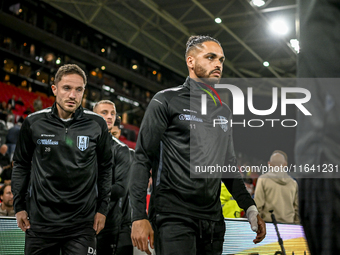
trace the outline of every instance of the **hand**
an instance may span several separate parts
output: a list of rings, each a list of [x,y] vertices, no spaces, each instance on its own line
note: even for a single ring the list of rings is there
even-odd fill
[[[30,223],[28,219],[28,215],[26,211],[24,210],[22,211],[21,211],[15,214],[17,222],[18,227],[23,231],[25,232],[26,230],[30,228]]]
[[[93,228],[96,232],[96,234],[100,234],[99,233],[105,226],[106,216],[98,212],[95,215],[94,219],[94,223]]]
[[[146,219],[142,219],[144,220],[138,220],[133,222],[132,226],[131,235],[132,242],[134,247],[136,247],[140,250],[145,252],[149,255],[151,255],[151,253],[148,247],[148,237],[150,237],[150,245],[153,250],[154,248],[154,232],[149,221]]]
[[[259,216],[261,215],[257,215],[257,219],[258,229],[256,232],[257,234],[256,238],[252,241],[256,244],[260,242],[265,238],[266,234],[266,227],[265,223],[261,217]]]
[[[246,212],[246,215],[251,226],[251,229],[255,232],[259,231],[258,230],[257,215],[259,214],[257,208],[254,206],[252,206],[248,208]]]

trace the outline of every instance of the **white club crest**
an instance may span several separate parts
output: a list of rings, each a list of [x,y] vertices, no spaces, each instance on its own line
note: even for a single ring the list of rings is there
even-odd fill
[[[228,121],[225,117],[221,116],[217,116],[220,122],[220,124],[219,122],[220,126],[224,132],[227,132],[228,128]]]
[[[77,146],[81,151],[85,151],[88,147],[89,143],[89,137],[87,136],[77,136]]]

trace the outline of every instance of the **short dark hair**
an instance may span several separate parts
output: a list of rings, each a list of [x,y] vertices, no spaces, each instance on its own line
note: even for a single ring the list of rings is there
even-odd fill
[[[0,189],[0,195],[1,197],[4,193],[4,191],[7,186],[11,186],[12,185],[7,183],[3,185]]]
[[[74,64],[65,64],[59,68],[55,76],[55,80],[54,82],[56,86],[61,80],[63,76],[71,74],[77,74],[83,78],[85,86],[87,82],[86,74],[85,73],[78,65]]]
[[[203,45],[201,44],[208,41],[212,41],[220,45],[221,46],[220,42],[216,39],[210,36],[206,35],[192,35],[188,40],[186,44],[186,48],[185,57],[187,57],[189,52],[198,46],[199,46]]]
[[[121,129],[120,125],[121,127],[121,118],[117,113],[116,118],[114,125],[115,126],[116,126],[120,129]]]

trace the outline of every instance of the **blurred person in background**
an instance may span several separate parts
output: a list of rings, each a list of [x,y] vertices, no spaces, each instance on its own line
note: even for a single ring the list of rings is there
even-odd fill
[[[15,102],[17,105],[24,106],[24,103],[21,97],[20,96],[16,102]]]
[[[127,190],[128,176],[130,165],[130,152],[128,146],[121,142],[113,135],[111,140],[113,165],[112,172],[112,176],[111,197],[109,207],[109,211],[107,215],[105,227],[97,236],[97,255],[111,255],[116,252],[119,232],[122,219],[122,199],[126,194]],[[103,100],[96,103],[93,109],[94,112],[102,116],[106,121],[108,128],[108,132],[112,133],[112,129],[116,120],[116,111],[115,104],[111,101],[107,100]]]
[[[9,99],[7,103],[7,108],[8,110],[8,105],[11,105],[11,109],[15,109],[16,101],[16,96],[14,95],[11,96],[13,97]]]
[[[111,130],[111,134],[118,139],[120,138],[121,134],[121,117],[118,115],[116,115],[116,119],[114,125]]]
[[[11,185],[9,184],[4,184],[0,189],[0,200],[2,201],[0,204],[0,216],[15,216],[13,205],[13,195],[11,189]]]
[[[0,111],[5,111],[7,108],[7,103],[4,101],[3,100],[0,106]]]
[[[6,144],[2,144],[4,145],[1,145],[0,150],[0,166],[3,170],[4,169],[10,166],[11,162],[10,157],[8,153],[8,146]]]
[[[11,178],[13,166],[13,160],[10,165],[3,167],[5,168],[0,168],[0,183],[10,184],[11,182]]]
[[[39,95],[34,101],[33,104],[34,111],[38,111],[42,109],[43,108],[43,104]]]
[[[130,199],[128,189],[126,186],[127,191],[125,195],[122,199],[122,220],[121,225],[119,231],[117,247],[116,255],[133,255],[133,247],[131,239],[131,212]],[[118,139],[120,138],[121,132],[121,117],[117,115],[116,120],[112,129],[110,133]],[[129,147],[130,155],[130,166],[133,160],[135,151]],[[127,174],[129,180],[130,176],[130,167]]]
[[[6,143],[8,146],[8,153],[10,157],[11,160],[13,156],[13,155],[19,135],[23,120],[23,118],[19,118],[18,122],[11,128],[8,131],[6,139]]]
[[[223,182],[221,184],[221,192],[220,197],[222,209],[223,214],[224,218],[239,218],[243,216],[244,214],[244,210],[239,207],[236,201],[232,196],[228,190]]]
[[[298,185],[296,181],[285,172],[283,167],[287,167],[287,154],[278,150],[273,152],[268,163],[269,168],[268,172],[260,176],[257,182],[254,199],[257,205],[260,214],[263,219],[268,222],[272,222],[270,210],[271,211],[272,209],[278,223],[294,223],[299,224],[298,203]]]

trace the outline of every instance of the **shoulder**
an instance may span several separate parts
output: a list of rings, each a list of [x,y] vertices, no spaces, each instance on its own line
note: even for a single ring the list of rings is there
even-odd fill
[[[34,123],[38,123],[38,121],[44,120],[48,118],[47,116],[49,113],[50,115],[52,111],[51,107],[44,109],[30,114],[26,117],[23,123],[21,128],[19,129],[25,130],[25,128],[27,128],[31,127]]]
[[[83,117],[91,120],[97,123],[101,126],[107,126],[106,122],[102,116],[94,112],[87,109],[83,109]]]
[[[268,177],[268,173],[264,173],[266,174],[262,174],[261,177],[260,175],[257,181],[257,185],[259,182],[262,182],[270,177],[269,175]]]
[[[101,121],[104,120],[102,116],[94,112],[84,108],[83,111],[83,116],[86,118],[92,119],[97,121]]]
[[[115,150],[119,158],[120,157],[129,158],[130,156],[130,152],[129,148],[126,144],[122,142],[118,139],[113,136],[112,137],[112,147],[114,152]]]
[[[166,89],[158,92],[155,95],[152,99],[159,103],[161,103],[164,101],[169,101],[175,96],[176,96],[185,90],[185,88],[183,85],[179,85],[181,86]]]
[[[41,119],[41,117],[46,115],[47,114],[52,112],[52,108],[50,107],[47,108],[33,113],[32,113],[27,116],[26,120],[33,121],[38,120],[36,119]]]
[[[129,148],[125,143],[124,143],[115,137],[113,135],[112,138],[113,144],[119,147],[125,148],[128,152]]]

